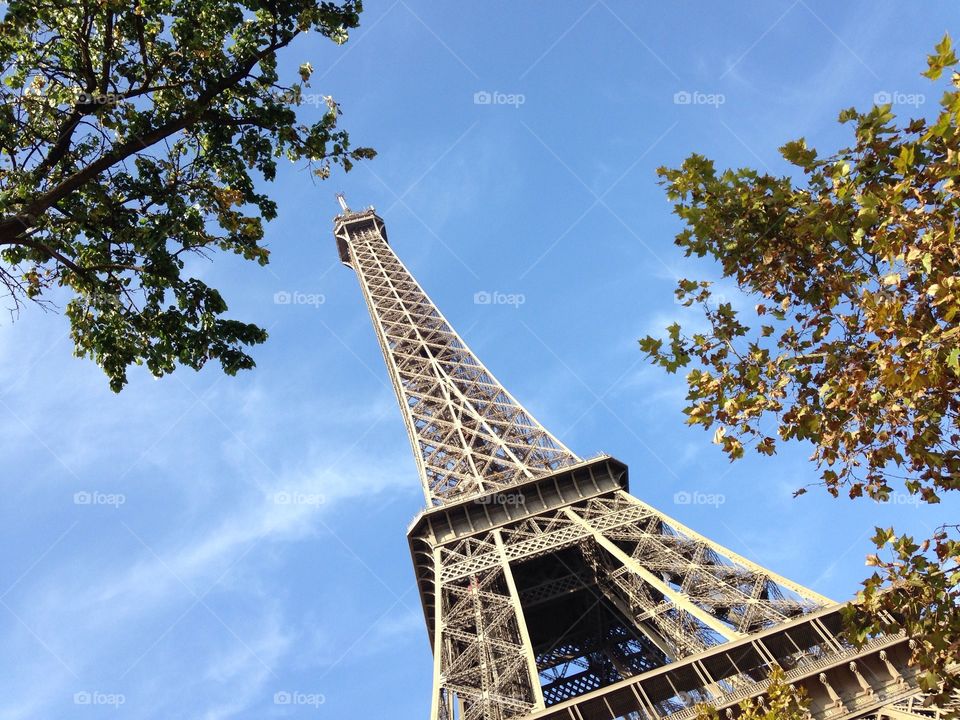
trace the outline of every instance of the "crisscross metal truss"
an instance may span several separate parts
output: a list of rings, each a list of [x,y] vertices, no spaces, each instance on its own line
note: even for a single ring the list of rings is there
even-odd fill
[[[435,547],[433,551],[437,602],[433,606],[436,673],[434,718],[495,719],[517,718],[705,650],[774,627],[829,604],[829,600],[760,567],[696,533],[621,490]]]
[[[336,219],[335,232],[343,261],[356,271],[404,417],[428,503],[437,505],[513,485],[519,481],[577,462],[578,458],[533,418],[490,373],[464,343],[388,245],[382,220],[371,210],[360,213],[347,212]]]

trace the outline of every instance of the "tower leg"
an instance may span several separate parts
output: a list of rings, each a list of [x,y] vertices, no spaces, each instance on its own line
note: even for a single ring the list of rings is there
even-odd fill
[[[464,577],[444,578],[445,550],[440,546],[434,551],[437,594],[434,612],[434,690],[431,720],[507,720],[524,716],[543,708],[544,702],[532,649],[515,584],[498,529],[469,540],[471,555],[481,561],[476,571]]]

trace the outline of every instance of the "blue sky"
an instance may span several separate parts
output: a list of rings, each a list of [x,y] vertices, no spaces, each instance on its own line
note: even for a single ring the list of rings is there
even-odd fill
[[[64,318],[32,309],[0,324],[0,406],[3,502],[0,506],[0,718],[122,718],[425,717],[429,707],[430,655],[403,533],[423,501],[403,426],[353,272],[338,264],[330,226],[340,189],[354,206],[375,205],[387,224],[392,245],[482,360],[543,423],[582,456],[607,452],[630,464],[633,493],[750,558],[838,600],[855,593],[875,523],[923,534],[957,513],[957,502],[936,507],[833,500],[820,491],[792,500],[791,491],[816,477],[802,445],[730,465],[704,432],[683,425],[683,381],[646,365],[635,340],[674,321],[694,323],[696,314],[673,303],[677,276],[716,277],[716,268],[684,259],[671,242],[679,227],[653,171],[700,151],[723,165],[787,171],[775,148],[800,135],[826,153],[850,137],[834,120],[841,107],[869,107],[877,93],[888,93],[905,115],[931,114],[938,95],[920,75],[928,49],[959,20],[954,4],[930,3],[924,11],[899,2],[634,3],[620,2],[436,3],[368,0],[362,26],[344,48],[305,38],[282,56],[288,77],[306,60],[316,68],[313,91],[337,98],[355,143],[377,147],[378,158],[320,184],[298,167],[284,166],[272,188],[281,216],[267,228],[273,261],[267,270],[227,257],[192,264],[191,271],[222,290],[234,316],[269,328],[270,342],[255,350],[258,367],[236,378],[186,370],[159,381],[136,369],[123,393],[113,396],[97,367],[72,357]],[[679,492],[721,497],[708,505],[675,503]],[[522,297],[522,303],[477,303],[483,292]],[[323,106],[305,106],[304,117],[319,117]],[[298,302],[274,302],[285,292]]]

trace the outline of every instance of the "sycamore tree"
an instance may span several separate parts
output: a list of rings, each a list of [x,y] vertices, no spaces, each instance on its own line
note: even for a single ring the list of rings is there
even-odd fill
[[[179,364],[197,369],[213,358],[230,374],[255,365],[245,348],[264,341],[267,333],[255,325],[224,317],[228,305],[218,291],[184,272],[186,257],[227,252],[264,265],[268,260],[263,224],[276,216],[277,204],[261,191],[258,180],[272,181],[280,158],[302,163],[323,179],[335,164],[348,171],[355,160],[374,156],[369,148],[351,148],[347,133],[337,127],[339,107],[331,97],[305,95],[313,67],[305,61],[289,79],[278,73],[278,55],[300,35],[315,34],[341,45],[358,24],[361,1],[269,0],[11,0],[0,27],[0,280],[13,314],[26,301],[50,305],[51,295],[64,296],[77,355],[91,357],[104,369],[115,392],[125,385],[130,364],[144,364],[157,377],[170,372]],[[309,123],[299,119],[306,96],[317,99],[323,115]]]
[[[675,292],[680,302],[702,308],[705,331],[688,333],[674,323],[665,339],[647,337],[639,342],[651,360],[669,372],[686,371],[688,423],[712,430],[714,440],[733,461],[749,450],[772,456],[783,441],[809,442],[821,485],[831,494],[885,501],[895,492],[908,493],[929,504],[960,487],[960,76],[950,38],[946,36],[929,58],[925,76],[944,88],[937,111],[930,118],[896,119],[890,105],[841,111],[839,121],[852,129],[852,146],[823,157],[801,138],[781,147],[782,156],[796,168],[790,176],[775,176],[748,169],[717,171],[710,159],[694,154],[678,168],[657,171],[686,228],[674,240],[687,256],[710,257],[749,300],[746,309],[715,300],[710,282],[683,279]],[[941,702],[960,682],[954,668],[960,657],[960,545],[957,526],[946,525],[927,538],[917,539],[880,527],[874,540],[882,551],[867,560],[879,570],[865,582],[859,605],[849,613],[859,643],[874,632],[905,628],[918,641],[914,661],[922,667],[921,686]]]

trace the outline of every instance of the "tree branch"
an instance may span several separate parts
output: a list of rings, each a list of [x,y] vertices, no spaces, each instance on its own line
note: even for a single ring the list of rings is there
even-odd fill
[[[189,111],[146,134],[134,137],[67,178],[29,203],[17,216],[7,217],[0,220],[0,244],[11,244],[29,229],[28,223],[41,215],[53,205],[107,169],[136,153],[190,126],[202,117],[210,102],[225,90],[242,80],[261,60],[290,43],[300,31],[295,31],[285,39],[276,41],[250,57],[233,72],[214,84],[198,97]]]

